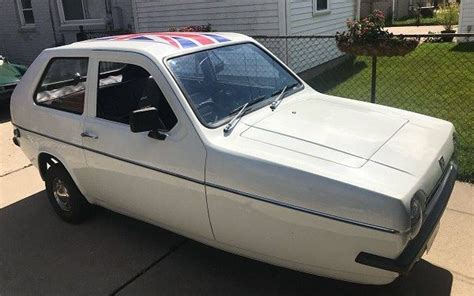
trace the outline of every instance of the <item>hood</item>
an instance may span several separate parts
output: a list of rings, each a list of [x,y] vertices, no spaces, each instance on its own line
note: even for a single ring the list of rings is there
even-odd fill
[[[315,99],[309,99],[289,104],[281,105],[274,113],[255,123],[245,122],[250,126],[240,136],[315,157],[324,159],[351,167],[361,167],[369,159],[392,137],[409,121],[400,116],[370,110],[364,105],[357,106]]]
[[[0,58],[0,86],[5,85],[14,84],[19,81],[22,75],[18,69],[16,67],[5,60]]]

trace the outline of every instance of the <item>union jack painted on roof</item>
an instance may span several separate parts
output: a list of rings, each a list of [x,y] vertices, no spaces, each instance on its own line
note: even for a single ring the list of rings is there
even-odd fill
[[[115,36],[111,36],[94,39],[95,40],[125,41],[147,41],[161,43],[170,45],[176,48],[191,48],[200,46],[213,44],[227,42],[231,40],[219,34],[213,33],[205,33],[183,32],[158,32],[156,33],[140,33],[124,35]]]

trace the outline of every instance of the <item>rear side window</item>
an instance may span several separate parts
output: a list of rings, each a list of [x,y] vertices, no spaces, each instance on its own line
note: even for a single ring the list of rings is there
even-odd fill
[[[84,102],[87,76],[88,58],[54,58],[48,65],[37,88],[34,98],[35,102],[39,105],[77,114],[82,114],[84,109]]]

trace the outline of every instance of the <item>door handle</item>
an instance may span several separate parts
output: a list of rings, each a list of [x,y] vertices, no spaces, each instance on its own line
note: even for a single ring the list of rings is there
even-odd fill
[[[81,135],[81,137],[85,138],[98,139],[98,136],[87,132],[82,132]]]

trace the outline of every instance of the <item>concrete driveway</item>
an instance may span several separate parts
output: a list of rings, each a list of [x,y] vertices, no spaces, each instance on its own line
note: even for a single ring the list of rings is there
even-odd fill
[[[387,30],[392,33],[396,35],[401,34],[409,35],[434,33],[439,34],[444,30],[444,27],[440,25],[435,25],[431,26],[404,26],[390,27],[386,27]],[[457,31],[458,26],[453,26],[453,30]]]
[[[408,277],[400,278],[390,285],[378,287],[352,284],[296,272],[251,260],[214,249],[159,228],[102,209],[91,219],[80,225],[68,225],[55,216],[47,201],[43,185],[38,174],[21,152],[11,142],[11,126],[7,112],[1,107],[0,120],[0,295],[165,295],[315,295],[319,294],[388,295],[474,295],[474,234],[473,185],[458,183],[444,216],[438,236],[429,254],[425,255]]]

